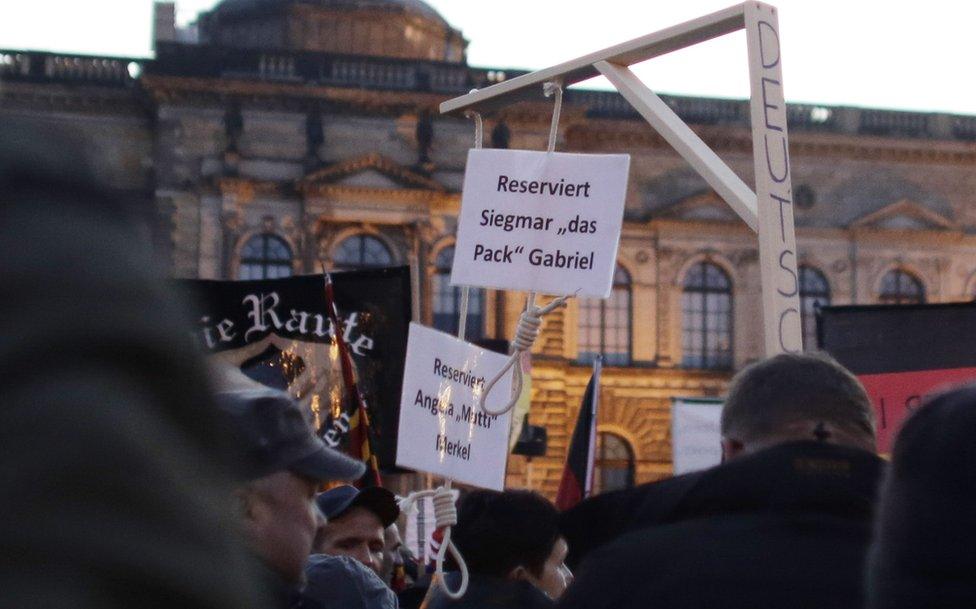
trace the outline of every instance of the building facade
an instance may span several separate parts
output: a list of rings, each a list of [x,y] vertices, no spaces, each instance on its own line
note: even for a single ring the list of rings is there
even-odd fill
[[[521,73],[466,65],[464,36],[420,0],[226,0],[198,20],[195,34],[176,30],[169,4],[157,9],[155,60],[0,50],[0,103],[6,111],[72,127],[86,135],[98,171],[150,220],[158,252],[174,276],[243,279],[407,263],[415,270],[415,316],[448,332],[457,330],[458,292],[448,281],[466,152],[473,145],[473,123],[437,115],[441,101]],[[733,371],[763,355],[756,237],[696,174],[615,92],[568,90],[558,134],[558,151],[629,153],[633,158],[613,296],[607,300],[578,299],[548,317],[533,356],[531,422],[548,430],[548,452],[540,458],[511,457],[508,482],[554,495],[593,357],[602,354],[605,365],[601,395],[599,482],[605,488],[658,479],[671,473],[670,408],[673,397],[722,396]],[[792,104],[788,109],[804,330],[807,345],[815,343],[812,313],[817,303],[939,302],[971,300],[976,293],[976,117]],[[747,183],[752,179],[752,146],[747,102],[665,96],[666,101]],[[539,90],[539,100],[520,103],[485,117],[485,146],[540,150],[546,147],[552,107]],[[511,338],[525,295],[473,289],[467,324],[469,338]]]

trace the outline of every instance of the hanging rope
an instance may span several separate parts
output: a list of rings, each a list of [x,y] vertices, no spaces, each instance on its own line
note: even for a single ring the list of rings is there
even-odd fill
[[[506,364],[485,387],[479,398],[479,407],[486,413],[493,416],[502,415],[513,409],[517,403],[522,390],[524,380],[521,362],[524,353],[530,351],[541,329],[543,316],[566,304],[567,300],[576,294],[564,296],[555,299],[542,308],[535,305],[536,292],[528,292],[526,307],[520,317],[512,343],[511,356]],[[546,97],[555,96],[554,105],[547,148],[548,153],[554,153],[558,134],[558,129],[563,99],[563,90],[560,81],[550,81],[543,84],[543,92]],[[488,409],[486,405],[487,398],[497,382],[503,378],[514,366],[514,374],[512,392],[508,402],[501,410],[495,411]]]
[[[461,300],[459,310],[458,339],[464,340],[466,333],[466,328],[469,305],[470,293],[470,288],[467,286],[461,286]],[[480,113],[470,110],[465,113],[466,118],[472,118],[475,122],[475,136],[474,149],[483,149],[484,130],[482,117]],[[472,94],[477,89],[472,89]]]
[[[522,391],[523,379],[521,360],[524,353],[530,351],[541,329],[543,316],[560,307],[565,306],[568,299],[576,295],[569,295],[556,298],[544,307],[539,307],[534,304],[535,293],[530,293],[526,308],[520,316],[515,335],[512,341],[512,354],[506,364],[486,385],[479,399],[480,408],[489,415],[496,416],[505,414],[515,406]],[[486,398],[497,382],[503,378],[513,366],[515,371],[511,397],[505,407],[497,411],[490,410],[486,404]]]
[[[453,600],[458,600],[465,594],[468,586],[469,576],[467,565],[451,538],[452,527],[457,524],[457,512],[453,493],[450,487],[451,481],[447,480],[445,485],[433,490],[426,490],[413,492],[399,502],[402,513],[409,514],[416,506],[417,501],[424,498],[432,498],[435,515],[435,529],[443,532],[442,540],[435,561],[435,570],[428,593],[428,598],[435,587],[440,586],[446,595]],[[443,563],[449,551],[460,571],[461,581],[457,591],[450,590],[444,578]]]
[[[555,95],[553,114],[551,122],[547,152],[551,153],[555,151],[555,147],[558,134],[558,126],[560,118],[563,99],[563,91],[561,82],[557,81],[549,81],[544,83],[543,90],[545,96],[548,97]]]
[[[435,527],[442,532],[442,539],[435,561],[435,572],[423,606],[429,602],[431,592],[439,586],[450,599],[457,600],[463,597],[467,590],[469,578],[468,569],[465,561],[451,539],[452,529],[457,523],[457,513],[452,490],[453,481],[446,477],[444,485],[433,490],[425,490],[412,493],[400,503],[401,512],[408,513],[420,498],[431,497],[435,512]],[[443,566],[448,550],[460,569],[461,581],[456,591],[450,590],[444,577]],[[470,290],[469,286],[461,286],[461,301],[459,309],[458,338],[464,340],[466,329]],[[483,149],[483,120],[480,112],[468,111],[464,115],[475,120],[475,136],[474,149]]]

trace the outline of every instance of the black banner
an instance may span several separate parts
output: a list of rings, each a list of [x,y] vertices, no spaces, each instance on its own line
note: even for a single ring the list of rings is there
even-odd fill
[[[189,291],[199,307],[196,337],[202,348],[214,358],[240,368],[245,375],[264,384],[288,391],[312,411],[322,439],[335,447],[345,449],[348,415],[356,402],[343,382],[335,329],[327,312],[323,276],[312,275],[271,280],[237,281],[182,280],[177,283]],[[399,405],[409,323],[411,319],[411,295],[409,266],[371,270],[333,273],[334,293],[345,340],[355,365],[359,388],[369,408],[374,445],[381,469],[394,469]]]
[[[949,303],[924,305],[825,306],[818,314],[818,345],[859,377],[874,404],[877,424],[879,451],[888,453],[898,430],[905,419],[931,395],[954,385],[976,381],[976,303]]]

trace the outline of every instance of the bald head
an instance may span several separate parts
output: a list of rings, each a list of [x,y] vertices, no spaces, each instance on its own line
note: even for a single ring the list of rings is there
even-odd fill
[[[724,456],[728,458],[784,442],[803,440],[814,440],[875,451],[875,426],[873,410],[864,388],[854,375],[826,354],[808,354],[781,354],[749,366],[734,377],[723,409],[721,423]]]

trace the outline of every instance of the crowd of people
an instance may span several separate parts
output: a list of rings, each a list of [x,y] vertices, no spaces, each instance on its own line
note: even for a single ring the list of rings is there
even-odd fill
[[[0,557],[0,605],[12,607],[358,608],[630,608],[741,607],[840,608],[963,607],[976,600],[971,496],[976,470],[976,388],[956,389],[931,401],[907,420],[888,463],[876,453],[874,411],[859,380],[825,354],[786,354],[752,364],[734,377],[722,411],[723,463],[713,468],[590,498],[560,514],[544,496],[524,490],[462,492],[453,539],[471,573],[465,596],[453,601],[404,546],[397,524],[404,518],[395,495],[382,487],[356,488],[365,467],[319,440],[301,407],[288,394],[262,386],[235,372],[208,369],[191,344],[183,306],[161,278],[132,209],[93,182],[70,141],[52,145],[60,136],[0,119],[4,134],[0,149],[0,355],[4,401],[0,414]],[[451,570],[444,582],[455,589],[461,577]]]

